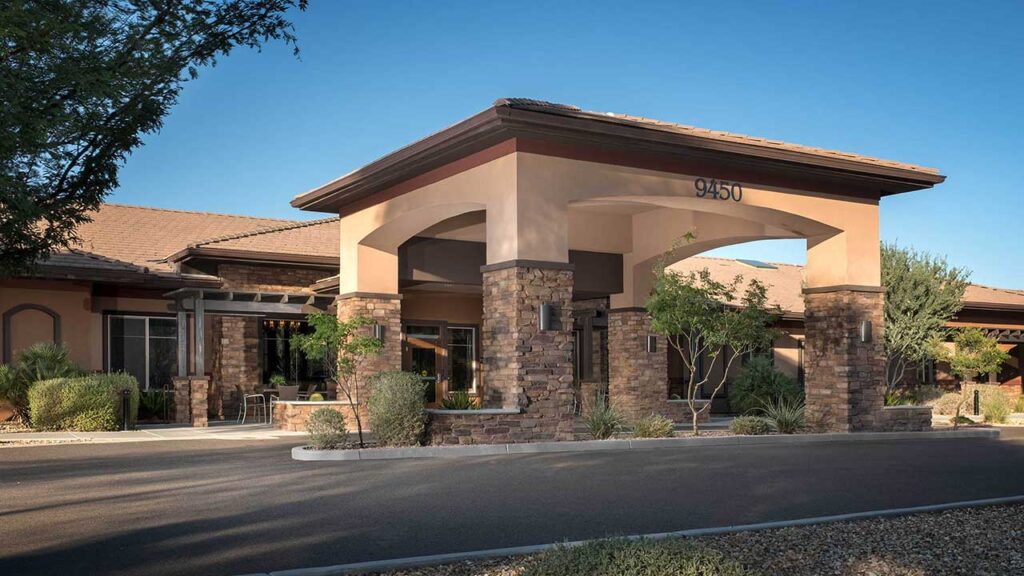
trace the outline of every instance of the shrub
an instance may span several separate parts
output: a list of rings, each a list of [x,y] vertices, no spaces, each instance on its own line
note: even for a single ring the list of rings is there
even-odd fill
[[[636,438],[668,438],[674,436],[674,423],[669,419],[661,415],[656,414],[652,414],[637,419],[634,423],[633,430],[633,436]]]
[[[349,447],[349,439],[343,414],[327,407],[314,410],[307,419],[306,428],[310,438],[310,446],[316,450],[329,450]]]
[[[783,434],[791,434],[799,432],[806,428],[805,409],[803,401],[798,401],[779,399],[764,404],[761,410],[764,416],[772,430]]]
[[[164,416],[167,403],[167,395],[161,390],[150,390],[146,391],[141,391],[139,400],[140,414],[144,414],[148,417],[154,417],[161,418]]]
[[[911,405],[915,404],[913,396],[903,391],[897,390],[890,391],[887,391],[884,396],[884,406],[898,406]]]
[[[412,446],[420,444],[425,431],[426,415],[424,404],[424,384],[416,373],[392,371],[379,373],[368,378],[369,398],[367,404],[370,426],[380,444],[384,446]]]
[[[479,408],[477,401],[473,398],[465,391],[454,391],[442,398],[441,407],[450,410],[473,410]]]
[[[1024,394],[1020,394],[1017,398],[1015,403],[1014,412],[1020,413],[1024,413]]]
[[[930,403],[935,414],[951,416],[955,414],[957,405],[965,398],[958,392],[952,392],[944,394]],[[965,401],[961,407],[961,413],[970,409],[970,404]]]
[[[764,403],[779,400],[785,400],[794,401],[802,399],[802,391],[797,383],[787,375],[775,369],[770,359],[762,356],[757,356],[750,359],[742,369],[729,387],[729,398],[730,406],[735,412],[743,414],[755,411]]]
[[[130,390],[129,425],[134,425],[139,407],[139,392],[135,378],[125,373],[112,374],[101,374],[72,378],[61,378],[39,381],[32,385],[29,391],[30,419],[34,428],[46,430],[113,431],[123,427],[122,408],[122,391]]]
[[[734,434],[743,435],[768,435],[771,431],[771,425],[765,418],[757,416],[740,416],[733,419],[730,425],[730,429]]]
[[[541,554],[536,560],[525,568],[523,576],[561,576],[572,575],[605,576],[743,576],[750,574],[738,563],[726,558],[719,552],[681,539],[651,540],[620,540],[599,541],[576,546],[559,546]]]
[[[20,419],[29,420],[29,390],[33,383],[44,380],[81,376],[84,372],[68,358],[68,349],[62,345],[49,343],[37,343],[19,353],[13,366],[5,366],[0,376],[0,400],[9,403]]]
[[[587,413],[583,416],[583,421],[589,432],[594,439],[606,439],[611,437],[621,429],[624,423],[624,419],[615,409],[608,405],[604,395],[598,394],[593,405]]]
[[[311,401],[324,401],[325,399],[323,395],[319,393],[314,393],[309,396],[308,400]]]
[[[287,379],[283,375],[279,374],[274,374],[269,378],[269,383],[272,387],[277,388],[288,385]]]
[[[986,423],[1001,424],[1006,423],[1013,407],[1009,396],[1001,390],[994,390],[986,394],[982,395],[980,408]]]

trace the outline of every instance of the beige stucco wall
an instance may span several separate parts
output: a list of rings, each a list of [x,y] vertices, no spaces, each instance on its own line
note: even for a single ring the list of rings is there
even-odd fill
[[[683,233],[694,232],[698,240],[683,246],[671,257],[677,260],[724,245],[769,238],[806,238],[808,247],[807,286],[812,288],[839,285],[879,286],[880,278],[878,203],[871,200],[855,200],[821,191],[804,191],[743,183],[742,202],[696,197],[694,183],[701,175],[685,175],[515,151],[341,218],[341,292],[397,293],[397,249],[407,239],[443,222],[453,222],[470,213],[486,212],[486,224],[470,218],[461,233],[458,228],[444,230],[446,236],[467,239],[485,234],[488,264],[518,259],[567,262],[569,248],[624,254],[624,293],[613,296],[612,307],[641,305],[647,291],[651,266]]]
[[[33,304],[48,307],[61,317],[61,340],[68,347],[71,359],[90,371],[102,369],[101,347],[93,345],[101,341],[101,323],[97,314],[92,312],[91,286],[86,283],[11,280],[0,283],[0,314],[22,304]],[[28,314],[23,311],[12,317],[12,354],[16,357],[18,351],[38,341],[52,341],[52,325],[47,315],[35,312]],[[0,347],[6,346],[0,334]]]

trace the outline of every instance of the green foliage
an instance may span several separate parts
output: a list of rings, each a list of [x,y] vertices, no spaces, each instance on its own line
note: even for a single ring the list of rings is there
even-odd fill
[[[13,366],[5,366],[0,373],[0,400],[10,404],[19,418],[25,421],[29,420],[29,403],[28,392],[34,382],[51,379],[80,376],[84,372],[68,358],[68,349],[62,345],[49,343],[37,343],[19,353]]]
[[[368,334],[366,329],[374,323],[371,319],[361,316],[342,321],[332,314],[315,313],[308,316],[307,321],[313,332],[292,336],[292,345],[298,350],[311,362],[322,362],[328,382],[335,384],[350,403],[356,405],[358,400],[357,385],[355,378],[357,365],[365,356],[379,352],[383,345],[381,341]],[[359,409],[354,411],[360,446],[365,446],[362,422]]]
[[[980,408],[985,422],[993,424],[1004,424],[1008,419],[1013,409],[1013,404],[1009,396],[1001,390],[995,389],[988,394],[982,395]]]
[[[378,373],[368,379],[369,399],[367,405],[371,428],[375,434],[379,443],[384,446],[415,446],[420,444],[424,435],[427,417],[424,402],[425,385],[417,374],[398,371]]]
[[[543,553],[533,562],[526,566],[523,576],[692,576],[746,576],[750,574],[737,562],[727,559],[719,552],[682,539],[646,540],[633,540],[618,539],[593,542],[577,546],[560,546]]]
[[[785,374],[775,369],[770,358],[758,355],[752,358],[743,367],[729,388],[729,399],[730,407],[737,413],[746,414],[754,411],[766,402],[779,399],[798,400],[802,398],[803,393],[796,381]]]
[[[888,390],[893,390],[902,379],[908,365],[914,365],[934,357],[936,351],[928,343],[946,336],[946,323],[962,308],[964,295],[970,274],[967,270],[950,266],[944,258],[884,243],[881,251],[882,284],[885,288],[884,311],[885,324],[884,337]]]
[[[590,408],[584,415],[582,419],[584,424],[593,438],[601,440],[610,438],[622,429],[625,419],[613,407],[609,406],[604,395],[598,393],[593,404]]]
[[[803,400],[792,400],[780,399],[767,402],[760,408],[772,431],[784,434],[792,434],[800,432],[806,428],[805,409]]]
[[[955,426],[966,425],[970,426],[975,424],[974,420],[966,416],[960,415],[954,417],[951,421]]]
[[[343,414],[327,407],[314,410],[307,419],[306,428],[310,438],[310,446],[316,450],[344,449],[349,447],[348,435]]]
[[[163,417],[165,413],[165,409],[167,405],[167,394],[160,390],[150,390],[146,391],[140,391],[140,399],[139,401],[140,413],[150,417]]]
[[[1007,353],[1000,349],[996,340],[987,336],[979,328],[969,327],[954,331],[953,336],[954,348],[951,350],[937,341],[933,341],[931,345],[937,357],[948,363],[952,373],[967,380],[971,380],[978,375],[996,372],[1011,358]]]
[[[324,401],[325,399],[323,395],[319,393],[314,393],[309,396],[309,401]]]
[[[757,416],[740,416],[733,419],[730,425],[730,429],[734,434],[745,435],[767,435],[772,431],[772,427],[766,418]]]
[[[661,415],[655,414],[651,414],[637,419],[633,425],[633,436],[636,438],[669,438],[674,436],[674,423],[669,419]]]
[[[119,430],[122,426],[122,390],[130,390],[130,424],[134,424],[138,410],[140,395],[135,377],[118,372],[117,374],[97,374],[79,377],[50,379],[36,382],[31,387],[28,393],[32,427],[42,430],[105,431]]]
[[[695,434],[699,434],[698,420],[701,413],[710,409],[710,401],[704,408],[693,410],[701,390],[709,383],[712,391],[708,400],[712,400],[724,384],[731,365],[746,354],[769,348],[780,332],[772,327],[781,310],[769,307],[766,287],[757,280],[751,280],[741,292],[744,282],[741,275],[726,283],[715,281],[707,269],[687,274],[679,274],[668,270],[662,261],[655,269],[652,293],[646,304],[653,331],[664,336],[679,355],[687,373],[686,399],[693,413],[692,425]],[[701,356],[710,359],[703,371],[697,370]],[[719,374],[718,381],[710,382],[711,374]]]
[[[269,383],[272,387],[277,388],[288,385],[287,379],[283,375],[279,374],[275,374],[270,377]]]
[[[901,390],[890,390],[885,392],[884,397],[884,405],[888,407],[895,406],[913,405],[915,402],[913,395]]]
[[[479,403],[475,398],[471,397],[469,393],[465,391],[453,391],[442,398],[441,405],[442,409],[455,410],[472,410],[479,409]]]
[[[1014,412],[1019,413],[1024,413],[1024,394],[1020,394],[1016,399],[1014,406]]]
[[[75,230],[117,185],[117,171],[131,151],[142,144],[144,135],[158,131],[186,82],[237,46],[257,48],[272,38],[296,46],[292,25],[284,16],[289,9],[306,7],[306,0],[185,0],[155,3],[148,0],[55,0],[0,3],[0,24],[4,39],[0,52],[0,203],[0,277],[23,272],[53,251],[74,244]]]

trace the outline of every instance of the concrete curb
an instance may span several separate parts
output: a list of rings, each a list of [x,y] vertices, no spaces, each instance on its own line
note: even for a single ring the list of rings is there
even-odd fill
[[[558,546],[578,546],[603,539],[586,540],[462,552],[355,563],[250,574],[245,576],[338,576],[368,572],[379,572],[428,566],[472,560],[536,554]],[[1005,497],[871,511],[770,522],[626,536],[621,538],[642,539],[690,538],[720,534],[830,523],[943,511],[964,508],[1024,503],[1024,495]]]
[[[516,454],[556,453],[688,447],[764,445],[800,445],[837,442],[853,442],[895,440],[935,440],[977,438],[997,438],[1000,434],[999,429],[972,429],[954,431],[835,433],[792,435],[744,436],[718,436],[690,438],[632,439],[598,440],[563,442],[545,442],[514,444],[494,444],[392,448],[380,448],[316,451],[307,449],[303,446],[293,447],[291,454],[293,459],[303,461],[340,461],[421,458],[451,458]]]

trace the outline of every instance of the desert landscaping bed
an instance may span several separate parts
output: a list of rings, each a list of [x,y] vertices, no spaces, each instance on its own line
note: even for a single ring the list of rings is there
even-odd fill
[[[818,576],[822,575],[859,576],[1024,575],[1024,504],[978,508],[966,508],[935,513],[746,532],[695,538],[691,542],[719,552],[727,559],[737,561],[750,575]],[[390,576],[526,576],[543,555],[481,560],[381,573]]]

